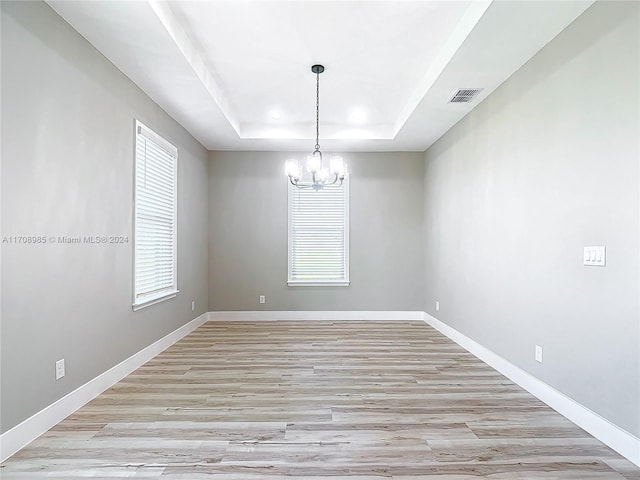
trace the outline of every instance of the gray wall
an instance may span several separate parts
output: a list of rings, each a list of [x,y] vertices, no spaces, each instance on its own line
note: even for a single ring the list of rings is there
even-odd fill
[[[426,152],[425,197],[426,311],[630,432],[640,435],[639,214],[639,8],[639,2],[598,2]],[[583,246],[607,245],[607,266],[603,268],[582,266]],[[544,347],[544,364],[534,362],[534,344]],[[439,313],[433,308],[436,299],[442,304]]]
[[[423,310],[424,285],[422,232],[423,216],[423,159],[420,153],[355,153],[343,154],[351,172],[350,199],[350,287],[287,287],[287,181],[284,172],[285,160],[295,154],[275,152],[211,152],[209,168],[209,261],[210,279],[209,306],[212,311],[223,310]],[[266,294],[266,304],[258,305],[258,296]]]
[[[57,15],[42,2],[2,2],[2,235],[127,235],[131,240],[134,143],[134,121],[136,117],[179,147],[179,236],[178,269],[180,294],[176,298],[134,313],[132,309],[132,245],[2,245],[1,368],[1,430],[6,430],[207,310],[207,206],[207,151]],[[54,361],[66,358],[66,377],[56,382],[54,375]],[[197,301],[197,311],[191,312],[191,299]]]

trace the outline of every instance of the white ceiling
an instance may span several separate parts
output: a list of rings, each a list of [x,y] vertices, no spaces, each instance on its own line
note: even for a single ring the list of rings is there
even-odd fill
[[[443,0],[413,1],[317,1],[224,0],[200,1],[86,1],[48,0],[49,4],[72,26],[210,150],[312,150],[315,138],[315,76],[310,70],[311,64],[322,63],[327,69],[320,76],[320,142],[324,150],[345,151],[425,150],[436,140],[576,18],[594,0],[540,1]],[[458,88],[484,88],[471,104],[447,103]]]

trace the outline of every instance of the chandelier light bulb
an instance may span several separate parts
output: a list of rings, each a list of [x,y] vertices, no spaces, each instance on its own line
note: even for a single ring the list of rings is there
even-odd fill
[[[322,167],[321,162],[322,164],[321,159],[319,155],[317,154],[312,154],[307,157],[307,170],[311,173],[318,173]]]
[[[321,181],[326,182],[331,177],[331,173],[330,173],[328,168],[324,167],[326,168],[321,168],[320,172],[319,173],[319,177]]]
[[[291,159],[286,162],[286,174],[291,178],[297,180],[300,178],[300,169],[297,161],[293,159]]]
[[[345,171],[344,161],[342,156],[331,156],[330,163],[330,170],[332,174],[340,177],[344,177]]]

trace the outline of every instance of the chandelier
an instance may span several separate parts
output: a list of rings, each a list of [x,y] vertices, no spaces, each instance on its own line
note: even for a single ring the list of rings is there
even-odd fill
[[[346,167],[341,156],[331,156],[328,169],[324,164],[323,155],[320,149],[319,140],[319,76],[324,70],[324,65],[312,65],[311,70],[316,76],[316,138],[315,149],[307,158],[306,167],[302,169],[298,160],[292,159],[288,160],[286,166],[286,172],[292,185],[301,189],[309,189],[320,190],[328,186],[341,186],[346,176]]]

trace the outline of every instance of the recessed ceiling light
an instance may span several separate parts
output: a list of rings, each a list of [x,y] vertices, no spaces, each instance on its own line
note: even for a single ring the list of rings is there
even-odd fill
[[[279,112],[275,111],[274,111],[272,112],[271,113],[271,118],[275,120],[277,120],[281,118],[281,114]]]

